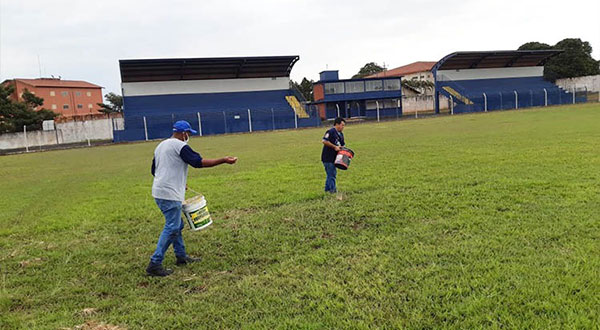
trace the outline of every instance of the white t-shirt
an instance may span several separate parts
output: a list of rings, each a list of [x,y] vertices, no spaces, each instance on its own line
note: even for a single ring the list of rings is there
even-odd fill
[[[188,164],[181,158],[180,153],[182,148],[188,144],[176,138],[170,138],[161,142],[156,148],[154,154],[154,160],[155,168],[154,179],[152,189],[152,196],[155,198],[177,201],[185,201],[185,192],[188,170]]]

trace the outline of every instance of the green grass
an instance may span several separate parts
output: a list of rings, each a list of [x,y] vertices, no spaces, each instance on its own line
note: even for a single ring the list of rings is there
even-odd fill
[[[324,172],[320,161],[321,137],[326,128],[195,138],[189,144],[208,158],[232,154],[240,158],[238,165],[189,171],[188,186],[205,194],[215,222],[207,231],[183,233],[189,254],[204,257],[203,262],[179,269],[166,279],[144,277],[144,271],[164,222],[151,196],[150,160],[157,142],[130,144],[0,157],[1,198],[0,207],[0,328],[49,329],[104,323],[133,329],[194,328],[539,328],[600,328],[600,104],[352,125],[343,132],[357,155],[349,170],[338,174],[338,188],[345,193],[342,201],[323,194]],[[170,249],[164,265],[174,268],[174,256]]]

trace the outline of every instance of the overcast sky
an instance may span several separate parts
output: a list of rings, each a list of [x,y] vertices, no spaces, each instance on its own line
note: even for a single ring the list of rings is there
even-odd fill
[[[340,70],[340,78],[348,78],[370,61],[392,68],[418,61],[436,61],[454,51],[511,50],[530,40],[553,44],[565,38],[580,38],[591,43],[595,60],[600,58],[600,0],[561,1],[505,0],[442,0],[373,0],[369,1],[341,0],[314,0],[301,1],[267,0],[242,1],[182,0],[159,1],[107,0],[86,1],[64,0],[0,0],[0,80],[15,78],[33,78],[53,75],[68,79],[88,81],[105,87],[104,93],[113,92],[120,94],[119,59],[152,58],[296,55],[301,58],[292,71],[292,79],[301,80],[304,76],[318,81],[318,73],[326,68]]]

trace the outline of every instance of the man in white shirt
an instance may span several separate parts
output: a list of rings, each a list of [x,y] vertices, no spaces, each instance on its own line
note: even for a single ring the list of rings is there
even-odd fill
[[[176,258],[176,265],[183,265],[201,260],[197,258],[191,258],[186,253],[181,233],[184,226],[182,219],[182,203],[185,199],[185,195],[188,167],[190,165],[195,168],[210,167],[226,163],[233,164],[237,161],[237,157],[227,157],[216,159],[204,159],[187,144],[190,134],[196,134],[187,121],[179,121],[174,124],[172,137],[163,141],[156,147],[152,164],[152,173],[154,177],[152,189],[152,194],[159,208],[165,217],[165,225],[158,241],[157,247],[146,270],[147,274],[151,276],[169,276],[174,271],[162,268],[162,262],[167,249],[172,243]]]

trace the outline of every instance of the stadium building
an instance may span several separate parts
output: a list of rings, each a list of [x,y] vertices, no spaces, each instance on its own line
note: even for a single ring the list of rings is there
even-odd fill
[[[203,135],[315,126],[320,124],[319,117],[306,111],[300,93],[290,87],[290,72],[300,56],[274,56],[268,57],[192,58],[168,59],[144,59],[120,60],[123,100],[124,130],[115,132],[115,141],[126,141],[165,138],[171,135],[172,123],[178,120],[186,120]]]
[[[396,116],[402,116],[402,98],[401,77],[373,78],[339,80],[338,71],[324,71],[320,73],[320,80],[314,84],[313,88],[314,102],[322,119],[331,119],[337,117],[351,118],[354,117],[368,117],[372,118]]]
[[[432,69],[435,80],[435,111],[439,114],[440,106],[440,95],[448,98],[450,102],[449,108],[452,113],[474,112],[504,109],[516,109],[528,107],[554,105],[581,102],[585,96],[576,97],[576,91],[567,91],[548,81],[543,78],[544,64],[548,59],[562,52],[558,50],[538,50],[534,51],[497,51],[457,52],[447,55],[435,64]]]

